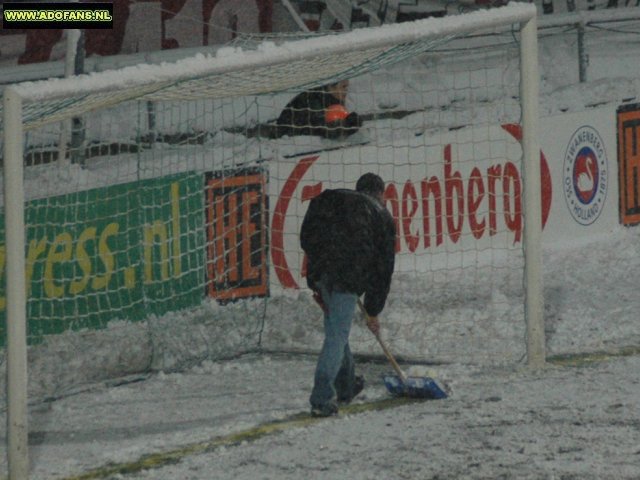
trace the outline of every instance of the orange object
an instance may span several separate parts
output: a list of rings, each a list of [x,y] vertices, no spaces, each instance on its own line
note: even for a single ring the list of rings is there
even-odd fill
[[[325,119],[326,123],[331,123],[343,120],[349,115],[349,113],[342,104],[335,104],[326,108],[325,113]]]

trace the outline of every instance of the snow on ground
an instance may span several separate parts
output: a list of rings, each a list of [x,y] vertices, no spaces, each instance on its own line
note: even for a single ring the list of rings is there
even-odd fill
[[[637,321],[637,286],[640,282],[640,236],[632,227],[564,249],[548,246],[545,251],[546,342],[550,352],[608,351],[612,354],[578,359],[578,365],[552,364],[540,371],[531,371],[520,365],[509,367],[479,367],[460,357],[459,363],[411,368],[417,374],[429,374],[450,389],[451,398],[326,420],[237,445],[225,445],[160,467],[129,474],[111,474],[111,479],[328,479],[481,479],[640,479],[640,425],[637,414],[640,406],[639,355],[614,355],[633,351],[640,343]],[[32,480],[61,479],[79,475],[108,464],[137,461],[142,455],[170,451],[250,428],[307,409],[315,358],[311,356],[251,355],[224,362],[207,362],[174,374],[155,364],[160,373],[131,375],[119,379],[81,385],[59,397],[30,404],[30,459]],[[544,113],[626,98],[640,98],[637,74],[637,42],[619,34],[625,48],[614,48],[611,34],[590,42],[590,84],[576,86],[575,39],[559,42],[557,37],[541,45]],[[361,362],[359,367],[367,379],[367,387],[358,401],[370,401],[388,396],[379,377],[390,368],[385,364]],[[0,431],[0,479],[7,468],[5,430]],[[62,341],[57,360],[73,362],[76,345],[66,351]],[[126,332],[133,341],[144,345],[145,339]],[[6,425],[5,410],[0,413],[0,424]],[[195,350],[210,346],[195,344]]]
[[[178,464],[125,477],[140,479],[166,479],[170,478],[247,480],[254,479],[374,479],[383,478],[406,479],[497,479],[626,479],[639,478],[640,433],[636,416],[640,387],[637,378],[630,378],[625,372],[636,370],[640,364],[638,356],[613,360],[581,368],[547,368],[544,372],[478,371],[467,369],[451,372],[457,378],[451,399],[430,402],[329,420],[311,427],[288,430],[281,434],[187,458]]]
[[[223,445],[205,453],[184,456],[178,462],[128,475],[106,475],[112,479],[292,480],[299,479],[374,479],[497,478],[520,479],[635,479],[640,471],[640,430],[636,412],[640,406],[639,356],[613,358],[580,366],[550,366],[539,372],[516,369],[489,370],[460,365],[429,367],[430,374],[451,388],[451,397],[391,409],[344,416],[235,445]],[[233,362],[207,363],[186,373],[154,375],[138,382],[105,387],[31,407],[31,474],[33,479],[58,479],[86,472],[107,464],[136,461],[144,454],[170,451],[229,434],[306,409],[314,362],[313,357],[247,356]],[[361,367],[369,382],[361,400],[373,400],[387,395],[378,376],[389,367],[370,363]]]
[[[148,470],[90,478],[132,479],[261,479],[265,480],[406,478],[411,479],[459,478],[556,479],[632,479],[640,477],[640,425],[636,414],[640,406],[639,355],[577,356],[577,365],[551,364],[541,371],[530,371],[524,366],[492,368],[461,363],[429,366],[405,365],[411,374],[432,376],[450,391],[450,397],[376,412],[349,415],[235,445],[223,445],[205,453],[184,455],[178,462]],[[63,479],[113,463],[136,462],[143,455],[172,451],[237,432],[308,409],[315,356],[247,355],[231,361],[206,362],[181,373],[141,374],[79,388],[74,394],[30,405],[30,455],[32,479]],[[629,229],[569,251],[553,251],[545,253],[548,343],[568,345],[586,335],[602,341],[592,349],[624,353],[623,346],[637,345],[636,285],[640,283],[640,239],[635,230]],[[391,370],[387,364],[360,362],[359,369],[367,379],[367,387],[358,401],[369,401],[387,397],[380,375]],[[607,328],[612,323],[629,334],[625,338]],[[600,283],[578,281],[598,276]],[[589,261],[584,261],[584,252],[589,251]]]

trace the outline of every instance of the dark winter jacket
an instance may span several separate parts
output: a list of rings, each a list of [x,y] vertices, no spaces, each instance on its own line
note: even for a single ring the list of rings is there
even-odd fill
[[[300,237],[302,248],[307,255],[307,283],[312,290],[317,290],[317,282],[322,278],[329,284],[329,288],[361,295],[365,293],[364,307],[369,315],[376,316],[382,311],[388,294],[395,261],[395,224],[389,212],[378,202],[368,195],[345,189],[326,190],[312,200],[303,221]]]
[[[358,131],[363,123],[357,113],[352,112],[343,120],[327,124],[325,120],[325,111],[329,106],[339,104],[338,100],[324,89],[317,89],[300,93],[289,102],[277,119],[278,137],[286,135],[292,136],[297,135],[316,135],[333,139],[350,135]]]

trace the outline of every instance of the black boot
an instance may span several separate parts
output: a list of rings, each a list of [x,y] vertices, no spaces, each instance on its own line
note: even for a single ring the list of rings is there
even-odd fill
[[[363,376],[355,375],[352,387],[351,392],[339,392],[337,397],[338,403],[343,404],[349,404],[364,388],[365,382]]]
[[[311,412],[312,417],[327,417],[339,414],[338,413],[338,405],[333,400],[321,405],[312,405]]]

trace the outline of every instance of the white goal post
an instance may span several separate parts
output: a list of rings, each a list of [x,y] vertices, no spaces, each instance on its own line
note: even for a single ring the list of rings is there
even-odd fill
[[[177,180],[161,185],[154,183],[156,166],[151,161],[144,172],[122,171],[122,179],[140,181],[152,200],[160,189],[167,194],[167,205],[127,203],[127,213],[140,209],[166,212],[166,217],[145,219],[140,235],[130,241],[142,244],[134,254],[113,243],[119,227],[102,219],[99,227],[82,225],[73,241],[66,232],[57,232],[52,246],[26,235],[29,224],[25,210],[25,160],[30,132],[46,131],[49,126],[133,101],[145,106],[154,102],[184,102],[184,111],[198,110],[190,102],[266,95],[304,90],[338,80],[361,76],[436,48],[456,38],[478,32],[503,30],[514,25],[519,29],[519,96],[522,157],[522,249],[524,253],[524,308],[527,363],[532,367],[543,367],[545,360],[543,309],[541,235],[542,228],[540,148],[538,140],[538,63],[536,9],[532,4],[512,3],[505,7],[444,18],[436,18],[281,43],[265,42],[252,51],[226,47],[211,56],[200,55],[171,64],[143,65],[71,78],[18,84],[4,88],[3,117],[3,193],[5,241],[4,252],[5,265],[8,467],[10,480],[28,478],[27,371],[27,339],[29,283],[39,271],[45,279],[35,288],[59,302],[42,308],[62,328],[82,329],[93,308],[111,308],[119,312],[117,319],[126,319],[130,309],[124,298],[141,304],[151,317],[162,315],[152,304],[174,302],[178,308],[185,305],[167,296],[174,289],[161,281],[177,278],[191,299],[204,291],[201,272],[191,261],[206,249],[199,237],[204,227],[195,234],[185,231],[181,222],[191,222],[184,209],[201,201],[183,181],[185,171],[175,165],[186,161],[178,152],[167,164]],[[96,291],[111,280],[124,292],[121,297],[102,297],[98,293],[72,307],[64,303],[64,295],[79,295],[92,281]],[[78,256],[66,291],[51,278],[73,254]],[[405,185],[410,206],[403,214],[408,231],[418,202],[412,185]],[[95,171],[78,168],[72,172],[92,189],[101,185]],[[248,201],[247,212],[255,208],[263,222],[267,217],[249,187],[241,192]],[[95,213],[78,207],[71,215],[47,219],[52,225]],[[216,141],[224,142],[224,155],[237,155],[238,145],[225,138],[228,132],[217,135]],[[157,112],[153,108],[121,114],[145,116],[150,132]],[[114,274],[114,259],[121,254],[136,264]],[[144,162],[139,145],[127,151],[132,164]],[[208,178],[208,188],[235,188],[213,176]],[[274,218],[289,199],[284,194],[279,198]],[[142,264],[156,255],[165,260],[146,267]],[[152,292],[141,300],[134,296],[143,287]],[[79,320],[59,321],[59,315],[79,315]],[[469,180],[469,191],[478,195],[478,182]],[[256,176],[254,187],[264,189],[264,178]],[[124,180],[118,179],[109,195],[119,195],[118,187]],[[209,262],[207,266],[216,276],[217,263]],[[125,202],[124,198],[114,197],[104,203]],[[141,144],[150,140],[143,134],[136,136]],[[252,276],[261,274],[248,263]],[[180,261],[187,248],[192,256]],[[271,243],[268,248],[277,249],[282,245]],[[40,260],[45,264],[37,268],[32,265]],[[44,206],[55,212],[56,204]],[[122,225],[135,221],[128,216]],[[97,277],[88,279],[92,268]],[[35,201],[46,201],[35,193]],[[225,223],[219,230],[227,235]],[[92,252],[96,257],[94,264],[89,258]],[[222,304],[230,299],[218,297]],[[282,192],[289,188],[285,181]]]

